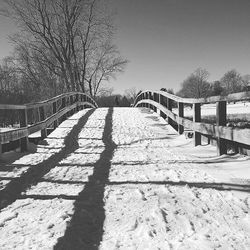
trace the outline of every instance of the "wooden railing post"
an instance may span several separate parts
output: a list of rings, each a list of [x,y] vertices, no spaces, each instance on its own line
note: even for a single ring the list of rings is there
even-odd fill
[[[178,102],[178,116],[182,118],[184,117],[184,104],[182,102]],[[183,134],[184,130],[184,127],[178,123],[178,130],[179,134]]]
[[[161,95],[159,95],[159,102],[162,106],[166,107],[165,101],[165,97]],[[164,112],[160,111],[160,116],[165,120],[167,116],[166,115]]]
[[[167,98],[167,106],[168,110],[172,112],[172,100],[169,98]],[[172,120],[168,115],[168,124],[172,125]]]
[[[61,109],[64,109],[66,106],[66,98],[64,97],[62,97],[61,102]],[[63,121],[67,119],[67,113],[63,115],[62,118]]]
[[[217,126],[226,126],[226,118],[227,114],[226,109],[226,105],[227,105],[226,101],[220,101],[216,103],[216,122]],[[220,138],[220,137],[218,134],[217,141],[217,152],[219,155],[226,154],[227,152],[227,144],[225,139]]]
[[[46,107],[43,106],[39,107],[39,109],[40,121],[44,121],[46,119],[45,108]],[[45,126],[45,128],[41,130],[41,138],[43,139],[47,137],[47,129]]]
[[[157,94],[155,93],[153,93],[153,99],[156,103],[157,101]],[[157,109],[154,105],[153,108],[154,112],[157,112]]]
[[[27,109],[20,109],[19,112],[20,125],[21,129],[23,127],[27,127],[28,125],[27,113]],[[27,151],[28,147],[28,137],[24,137],[20,139],[20,144],[21,152],[23,152]]]
[[[76,104],[77,102],[76,111],[78,112],[80,110],[79,105],[79,94],[76,94]]]
[[[1,160],[1,156],[3,152],[2,148],[2,144],[0,142],[0,158]]]
[[[193,121],[196,122],[201,122],[201,104],[199,103],[194,103],[193,106]],[[201,144],[201,134],[198,132],[193,131],[195,132],[193,132],[194,136],[194,146],[202,145]]]
[[[56,114],[57,112],[57,101],[53,102],[53,114]],[[58,120],[55,120],[53,124],[54,129],[58,127]]]
[[[149,92],[146,92],[146,99],[149,99]],[[146,107],[149,108],[150,108],[150,106],[147,102],[146,104]]]

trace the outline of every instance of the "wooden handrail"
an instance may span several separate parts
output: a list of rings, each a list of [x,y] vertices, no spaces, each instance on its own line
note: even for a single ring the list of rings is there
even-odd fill
[[[169,93],[164,91],[158,91],[146,90],[144,91],[139,93],[136,98],[134,104],[136,103],[137,98],[141,95],[145,93],[150,92],[154,93],[159,94],[174,101],[184,103],[191,104],[198,103],[202,104],[215,103],[221,101],[228,101],[226,102],[238,101],[249,100],[250,98],[250,91],[246,92],[242,92],[230,94],[226,96],[213,96],[205,98],[183,98]]]
[[[250,91],[232,94],[225,96],[216,96],[205,98],[196,99],[190,98],[182,98],[163,91],[153,91],[147,90],[138,94],[134,103],[134,107],[147,107],[152,109],[156,112],[158,108],[163,119],[167,118],[170,125],[174,126],[174,123],[178,125],[178,130],[181,135],[184,131],[184,128],[194,131],[194,146],[201,145],[201,136],[205,135],[216,139],[218,152],[219,155],[226,154],[228,141],[235,143],[244,144],[249,149],[250,143],[250,129],[244,129],[236,127],[226,127],[226,106],[228,102],[243,100],[250,100]],[[201,104],[207,104],[210,103],[216,103],[216,124],[210,124],[201,122]],[[184,104],[193,104],[193,121],[184,118]],[[177,102],[178,114],[172,113],[173,102]]]
[[[21,151],[27,150],[28,136],[29,135],[36,132],[41,130],[41,135],[44,139],[47,135],[47,127],[52,124],[55,129],[58,125],[58,120],[61,118],[66,119],[66,116],[72,114],[82,108],[86,107],[97,108],[98,106],[96,102],[89,96],[81,92],[69,92],[57,96],[44,101],[34,103],[30,103],[22,105],[14,105],[0,104],[0,110],[13,110],[19,113],[19,118],[20,128],[14,129],[9,130],[4,132],[0,132],[0,155],[1,153],[2,144],[4,144],[13,141],[20,140]],[[28,111],[33,112],[38,111],[39,117],[39,121],[31,124],[30,126],[28,123]],[[58,108],[58,101],[60,105]],[[50,113],[49,114],[48,109],[50,109]]]
[[[46,105],[50,105],[50,104],[63,98],[64,97],[68,97],[72,95],[78,94],[87,96],[92,99],[93,103],[95,103],[96,106],[98,106],[96,102],[89,96],[88,95],[81,92],[67,92],[69,93],[64,93],[46,100],[38,102],[33,103],[29,103],[21,105],[5,104],[0,104],[0,109],[9,109],[13,110],[16,109],[28,109],[37,108]]]

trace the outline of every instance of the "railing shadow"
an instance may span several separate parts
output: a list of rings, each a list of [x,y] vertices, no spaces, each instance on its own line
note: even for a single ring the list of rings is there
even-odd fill
[[[36,185],[42,177],[46,174],[53,168],[63,159],[73,152],[79,147],[78,142],[78,136],[90,117],[94,113],[94,109],[88,111],[85,115],[81,117],[76,125],[75,124],[69,134],[65,137],[64,142],[65,146],[60,152],[56,153],[50,157],[46,160],[38,164],[31,167],[19,177],[12,180],[6,185],[4,189],[0,191],[0,210],[6,207],[12,203],[20,197],[21,193],[25,191],[29,187],[32,185]]]
[[[105,146],[105,150],[101,153],[100,158],[94,165],[93,173],[90,177],[83,190],[79,194],[75,202],[75,211],[63,237],[60,237],[54,249],[85,249],[89,250],[93,249],[97,249],[102,239],[103,231],[103,224],[105,219],[104,200],[103,202],[105,186],[108,182],[110,167],[113,154],[117,146],[112,139],[112,117],[113,109],[110,108],[106,117],[104,130],[102,140]]]

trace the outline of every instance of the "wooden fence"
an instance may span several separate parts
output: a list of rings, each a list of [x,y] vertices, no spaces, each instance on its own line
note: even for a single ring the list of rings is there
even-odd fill
[[[230,127],[226,126],[227,122],[227,103],[246,100],[250,100],[250,92],[244,92],[232,94],[225,96],[215,96],[207,98],[194,99],[188,98],[182,98],[163,91],[143,91],[137,95],[134,104],[135,107],[147,107],[152,109],[156,112],[158,108],[163,119],[167,118],[169,124],[176,127],[180,134],[184,133],[184,128],[193,131],[194,142],[195,146],[201,145],[201,141],[202,135],[212,139],[215,139],[217,143],[218,155],[227,154],[228,145],[231,144],[237,145],[237,149],[241,148],[248,149],[250,148],[250,129],[246,128]],[[216,123],[213,124],[201,122],[201,105],[210,103],[216,103]],[[184,118],[184,105],[192,105],[193,115],[192,120]],[[177,114],[172,112],[174,104],[178,109]]]
[[[2,151],[2,145],[11,142],[15,141],[19,141],[22,152],[27,150],[28,138],[29,135],[39,131],[41,131],[41,137],[44,138],[47,136],[47,128],[49,127],[56,128],[60,122],[66,119],[68,115],[71,115],[75,112],[83,108],[88,107],[94,108],[98,107],[95,101],[89,96],[83,93],[79,92],[69,92],[41,102],[33,103],[22,105],[12,105],[0,104],[0,111],[4,111],[4,118],[8,118],[8,113],[13,113],[15,121],[18,123],[18,128],[12,128],[6,131],[0,132],[0,155]]]

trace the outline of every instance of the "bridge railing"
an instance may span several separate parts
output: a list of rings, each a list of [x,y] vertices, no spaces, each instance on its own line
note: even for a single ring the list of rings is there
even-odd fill
[[[0,155],[2,151],[2,146],[10,142],[18,142],[21,148],[22,152],[27,150],[28,138],[29,135],[39,131],[41,131],[41,137],[44,138],[47,136],[47,128],[55,129],[61,121],[65,120],[68,116],[86,107],[94,108],[98,107],[97,103],[88,95],[80,92],[68,92],[70,93],[65,93],[44,101],[34,103],[30,103],[23,105],[16,105],[0,104],[0,111],[2,115],[1,119],[2,125],[5,121],[6,124],[10,125],[11,122],[16,124],[11,124],[11,127],[6,129],[0,128]],[[10,118],[9,114],[12,114],[12,117]],[[8,120],[6,123],[6,119]]]
[[[205,98],[196,99],[188,98],[182,98],[163,91],[152,91],[148,90],[140,93],[137,96],[134,103],[134,107],[147,107],[155,111],[159,110],[162,117],[167,120],[169,124],[176,128],[181,135],[184,131],[184,128],[193,131],[194,142],[195,146],[200,145],[202,136],[208,137],[208,142],[215,139],[216,140],[218,155],[227,154],[228,145],[230,144],[237,145],[234,150],[245,149],[250,149],[250,129],[246,128],[232,127],[226,126],[227,122],[227,103],[246,100],[250,100],[250,92],[244,92],[232,94],[225,96],[216,96]],[[216,105],[216,120],[215,124],[201,122],[201,105],[215,103]],[[192,120],[184,118],[184,105],[192,105],[192,109],[193,113]],[[177,107],[177,113],[172,111],[174,106]]]

